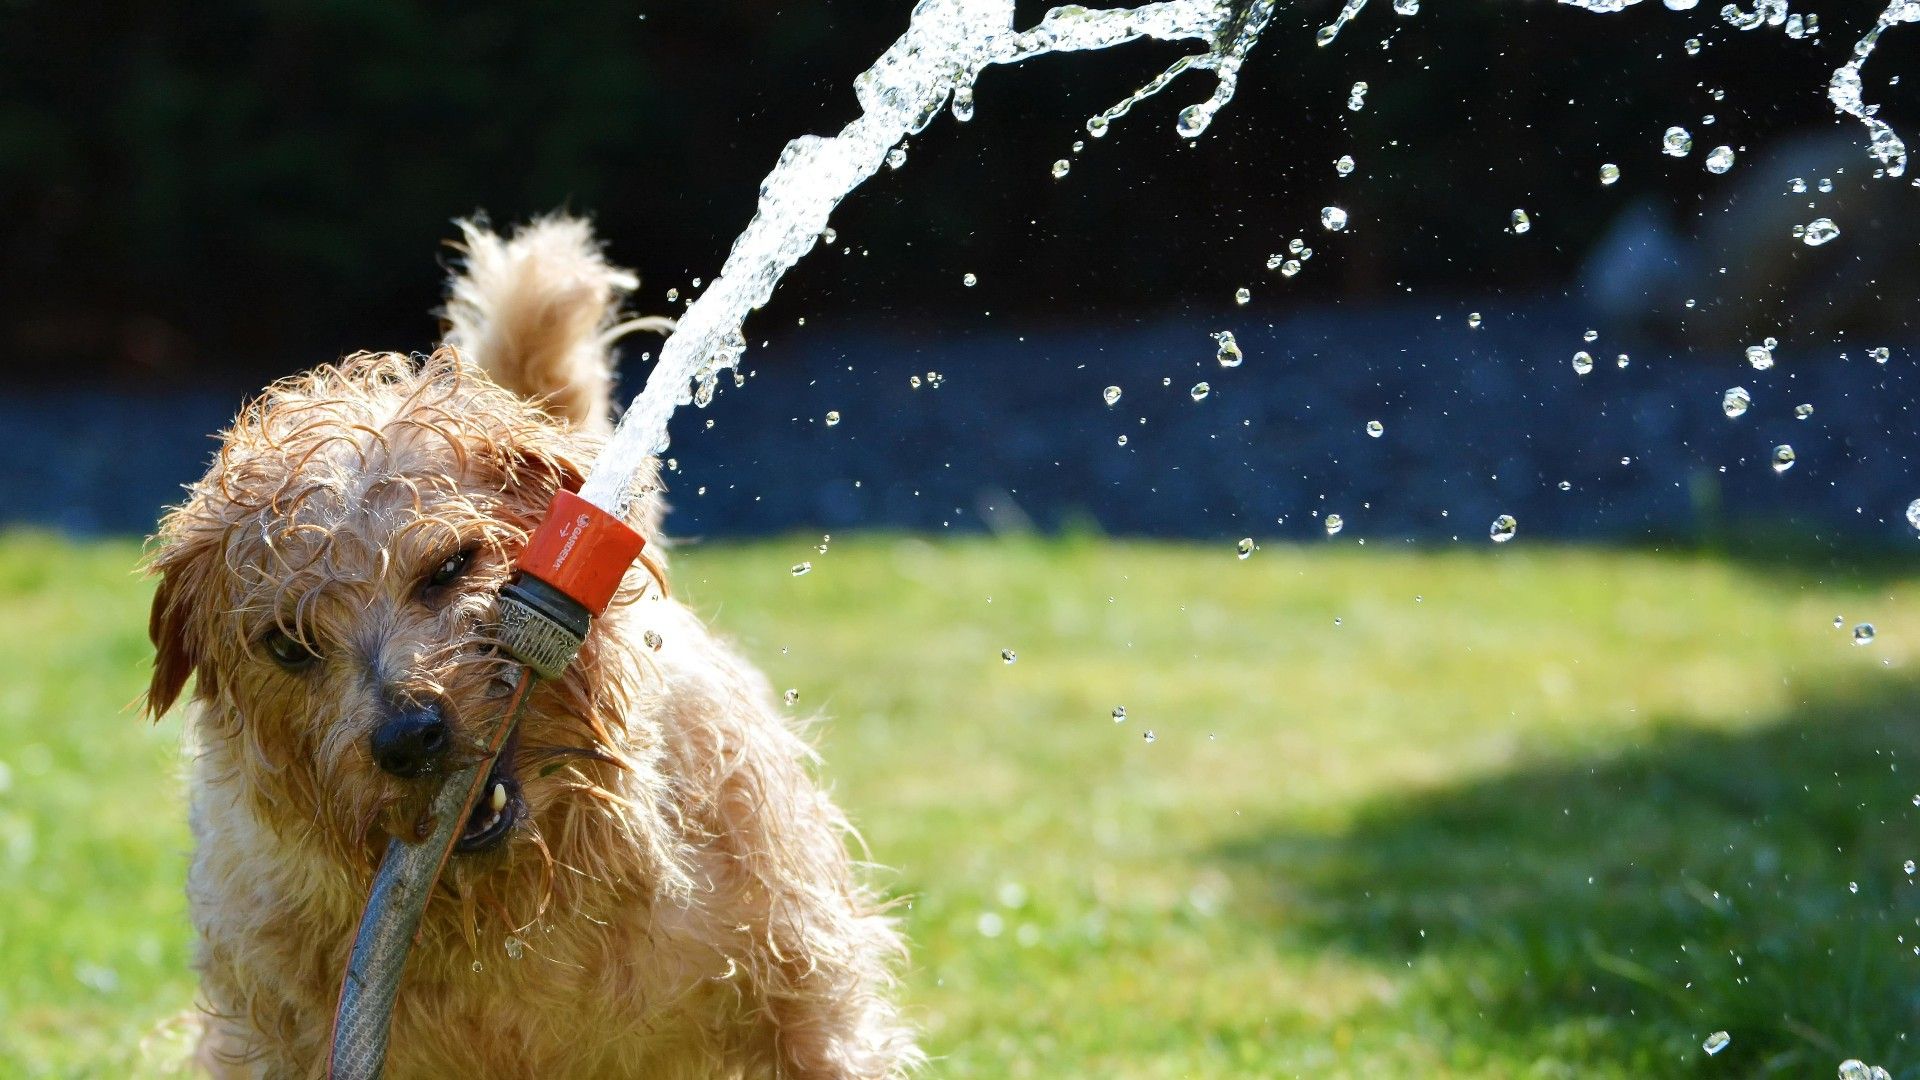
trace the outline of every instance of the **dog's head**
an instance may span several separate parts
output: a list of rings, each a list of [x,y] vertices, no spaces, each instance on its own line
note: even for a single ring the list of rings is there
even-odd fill
[[[160,579],[149,626],[157,655],[146,707],[164,713],[194,676],[200,741],[234,774],[256,814],[286,843],[316,844],[357,872],[371,871],[389,835],[416,839],[429,794],[444,774],[473,759],[480,739],[505,713],[510,668],[491,637],[495,598],[516,553],[558,489],[578,487],[596,440],[465,367],[450,349],[421,361],[392,354],[364,354],[271,387],[237,417],[208,473],[163,523],[149,560]],[[628,647],[598,631],[567,678],[538,687],[457,849],[476,856],[540,842],[541,826],[571,801],[604,795],[605,770],[631,768],[634,750],[613,723],[632,687],[600,673],[634,666],[602,662],[604,649]],[[614,602],[628,603],[646,586],[643,579]]]

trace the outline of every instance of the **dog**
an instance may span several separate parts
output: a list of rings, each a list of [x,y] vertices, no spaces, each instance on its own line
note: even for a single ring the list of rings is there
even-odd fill
[[[513,558],[558,489],[577,489],[610,430],[614,338],[658,321],[616,321],[636,278],[609,264],[585,221],[555,215],[503,236],[466,222],[446,308],[444,344],[427,357],[365,352],[270,386],[237,415],[207,473],[163,519],[146,561],[158,580],[149,629],[156,655],[145,710],[157,719],[194,683],[189,717],[191,858],[187,884],[201,987],[199,1064],[218,1077],[320,1077],[341,978],[369,886],[389,838],[416,839],[433,788],[501,717],[510,680],[489,627]],[[924,1060],[893,996],[906,947],[886,904],[862,882],[847,849],[851,826],[814,779],[815,755],[762,676],[668,592],[662,563],[633,569],[564,678],[537,684],[425,912],[393,1017],[388,1077],[876,1078],[905,1076]],[[658,553],[663,504],[656,466],[645,467],[630,522]]]

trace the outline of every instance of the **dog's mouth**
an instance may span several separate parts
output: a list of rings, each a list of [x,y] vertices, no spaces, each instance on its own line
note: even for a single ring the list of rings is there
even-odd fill
[[[527,813],[518,780],[513,773],[512,763],[518,740],[516,732],[495,759],[482,792],[453,851],[461,855],[492,851],[502,844]]]

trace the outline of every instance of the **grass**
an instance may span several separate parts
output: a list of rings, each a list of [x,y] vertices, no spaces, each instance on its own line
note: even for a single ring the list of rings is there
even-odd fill
[[[676,555],[679,587],[824,723],[827,771],[901,896],[916,955],[907,993],[944,1077],[1470,1077],[1827,1076],[1847,1056],[1920,1077],[1920,888],[1902,863],[1920,856],[1920,728],[1914,716],[1920,577],[1874,563],[1836,570],[1819,557],[1763,559],[1507,545],[1425,551],[1333,546],[1267,548],[1240,562],[1229,545],[870,538],[700,547]],[[0,1075],[121,1075],[153,1068],[142,1038],[190,1002],[177,716],[150,728],[127,709],[144,681],[146,585],[130,575],[135,547],[0,536],[0,899]],[[1867,649],[1830,625],[1838,613],[1880,628]],[[1723,1028],[1733,1043],[1711,1058],[1700,1042]]]

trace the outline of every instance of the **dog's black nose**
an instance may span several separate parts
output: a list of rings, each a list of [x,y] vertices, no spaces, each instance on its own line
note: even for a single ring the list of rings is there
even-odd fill
[[[413,778],[432,772],[444,758],[450,744],[450,733],[438,705],[408,706],[377,727],[371,737],[371,748],[374,760],[384,771],[400,777]]]

